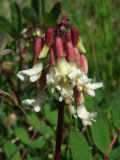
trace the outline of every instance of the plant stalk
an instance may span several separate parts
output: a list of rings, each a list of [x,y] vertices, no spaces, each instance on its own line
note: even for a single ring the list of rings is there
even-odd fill
[[[61,151],[62,137],[63,128],[64,114],[64,102],[60,102],[60,104],[58,108],[58,118],[57,129],[56,138],[56,142],[55,153],[54,160],[61,160]]]

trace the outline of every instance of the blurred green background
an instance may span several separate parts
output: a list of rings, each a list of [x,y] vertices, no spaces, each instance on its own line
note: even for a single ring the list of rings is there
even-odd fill
[[[17,32],[11,31],[8,23],[4,22],[0,20],[0,34],[2,37],[6,31],[7,33],[7,38],[8,42],[7,47],[13,50],[13,54],[0,58],[3,63],[3,69],[5,70],[0,76],[0,88],[12,95],[12,98],[1,97],[0,100],[0,154],[0,160],[20,160],[22,155],[25,160],[47,160],[53,159],[53,156],[55,144],[55,131],[57,120],[57,112],[55,104],[57,99],[55,94],[45,105],[43,113],[37,114],[33,113],[30,109],[25,106],[21,109],[15,96],[13,91],[15,91],[15,85],[19,90],[15,92],[20,92],[20,101],[30,96],[34,96],[36,92],[34,84],[28,87],[21,84],[16,77],[16,74],[20,68],[26,68],[32,64],[31,62],[33,49],[32,40],[30,40],[28,34],[28,39],[19,39],[21,33],[26,27],[28,30],[32,27],[39,27],[36,25],[43,23],[45,28],[46,27],[53,25],[58,18],[65,15],[71,20],[72,24],[78,27],[84,45],[88,53],[86,53],[89,63],[89,77],[93,77],[94,81],[103,81],[105,87],[99,91],[97,91],[95,100],[86,96],[86,105],[90,110],[94,110],[98,112],[97,121],[91,128],[87,128],[87,132],[81,133],[82,135],[77,135],[72,132],[70,138],[74,140],[69,140],[69,134],[70,126],[74,126],[65,115],[65,125],[66,129],[64,132],[64,142],[62,146],[62,156],[63,160],[84,160],[80,157],[75,157],[77,148],[78,149],[83,151],[83,155],[87,154],[87,149],[82,150],[83,144],[90,147],[91,157],[84,159],[85,160],[101,160],[110,145],[112,139],[120,126],[120,1],[118,0],[60,0],[62,1],[50,0],[41,1],[40,4],[44,4],[44,10],[41,6],[37,6],[37,0],[29,0],[25,1],[21,0],[5,0],[0,2],[0,16],[4,17],[12,23],[14,27],[18,26],[12,22],[11,15],[12,11],[10,6],[16,1],[21,11],[20,15],[22,20],[21,23],[21,29]],[[109,157],[110,160],[120,160],[120,138],[118,138]],[[19,43],[22,47],[27,46],[26,50],[22,57],[19,56]],[[85,140],[86,141],[79,145],[76,139],[84,135]],[[35,18],[33,11],[37,11],[37,7],[41,9],[40,13],[43,14]],[[25,7],[33,7],[32,12],[29,14],[28,10],[23,11]],[[74,149],[72,141],[78,147]],[[23,61],[21,67],[20,63],[21,57]],[[81,131],[81,125],[79,122],[79,131]],[[16,39],[18,39],[17,43],[14,43]],[[55,6],[54,11],[51,9]],[[10,121],[12,116],[12,122]],[[56,6],[54,5],[60,3]],[[8,28],[6,28],[8,24]],[[31,35],[32,33],[30,29]]]

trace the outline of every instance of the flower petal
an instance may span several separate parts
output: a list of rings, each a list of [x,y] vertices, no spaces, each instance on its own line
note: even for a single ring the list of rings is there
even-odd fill
[[[37,74],[30,77],[30,81],[33,82],[37,81],[41,75],[41,73],[39,74]]]
[[[40,77],[42,69],[43,69],[43,65],[41,62],[36,64],[33,66],[33,68],[25,70],[19,71],[17,75],[18,78],[23,81],[27,81],[30,80],[32,82],[36,81],[36,79],[37,81],[39,77]]]
[[[35,99],[27,99],[23,101],[23,104],[28,105],[33,105],[33,104],[35,101]]]
[[[71,72],[71,69],[69,65],[65,59],[64,57],[61,57],[57,59],[57,68],[60,73],[61,76],[64,76]]]
[[[101,82],[96,83],[98,82],[94,83],[90,83],[86,85],[88,88],[93,90],[103,87],[103,83]]]
[[[45,58],[47,55],[49,48],[47,45],[44,45],[39,55],[39,59]]]

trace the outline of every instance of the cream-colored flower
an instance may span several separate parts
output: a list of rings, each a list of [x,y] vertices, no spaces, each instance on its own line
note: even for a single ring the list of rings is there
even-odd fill
[[[20,71],[18,72],[17,76],[20,80],[25,81],[35,82],[36,81],[40,78],[43,67],[43,66],[42,62],[38,61],[37,60],[37,64],[36,62],[33,67],[29,69]]]
[[[78,117],[81,119],[84,126],[91,125],[92,125],[92,122],[90,121],[94,121],[95,123],[95,119],[93,118],[95,118],[97,114],[98,113],[94,112],[91,113],[87,111],[84,104],[80,104],[82,105],[78,106],[77,111]]]
[[[39,112],[41,109],[42,104],[45,102],[46,98],[46,93],[44,91],[40,91],[42,92],[39,92],[37,98],[35,99],[27,99],[23,101],[23,104],[27,105],[32,106],[34,111],[37,112]]]
[[[101,82],[97,82],[93,83],[89,83],[85,85],[84,86],[84,90],[83,88],[84,92],[85,92],[91,96],[94,97],[95,95],[95,90],[100,88],[103,87],[103,83]]]
[[[69,64],[71,68],[71,72],[67,75],[70,79],[74,81],[75,80],[77,80],[75,79],[82,76],[82,71],[81,73],[80,69],[78,69],[75,62],[73,61],[74,62],[69,62]]]
[[[97,114],[98,113],[94,112],[91,113],[86,110],[84,103],[83,103],[79,106],[77,106],[76,110],[75,107],[71,105],[69,105],[69,110],[71,114],[75,116],[75,118],[78,117],[81,119],[84,126],[88,126],[89,124],[89,126],[93,124],[92,123],[91,121],[92,121],[96,122],[95,121],[94,117],[95,118]]]
[[[55,68],[54,66],[50,68],[49,75],[48,73],[46,77],[47,79],[47,84],[58,84],[59,80],[60,82],[61,77],[59,72],[56,67]]]
[[[52,93],[53,93],[56,87],[57,86],[58,86],[61,78],[60,74],[56,67],[52,66],[49,71],[49,74],[46,75],[46,83],[51,86]]]
[[[60,94],[59,101],[65,100],[66,102],[68,99],[69,98],[73,100],[73,89],[70,85],[69,83],[62,81],[58,86],[57,84],[56,88]]]
[[[62,77],[66,76],[67,74],[71,72],[71,67],[70,66],[64,57],[60,57],[57,59],[57,62],[56,66],[59,72]]]
[[[90,82],[93,80],[89,78],[88,79],[87,75],[83,75],[83,76],[77,79],[77,83],[76,84],[77,88],[79,91],[83,91],[83,92],[88,94],[89,95],[93,97],[95,96],[95,90],[100,88],[103,87],[103,83],[101,82],[92,82],[94,83]]]

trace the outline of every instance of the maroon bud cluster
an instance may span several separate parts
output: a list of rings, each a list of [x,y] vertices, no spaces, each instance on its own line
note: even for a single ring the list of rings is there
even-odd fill
[[[54,28],[48,28],[43,38],[37,38],[35,44],[35,58],[39,57],[41,51],[44,46],[47,46],[48,48],[48,52],[47,56],[49,56],[49,65],[51,66],[55,66],[57,58],[63,57],[69,62],[75,61],[77,67],[81,69],[86,74],[88,71],[87,60],[85,56],[80,53],[81,52],[77,46],[80,40],[79,39],[79,32],[77,28],[76,27],[72,27],[67,17],[63,17],[60,21],[59,20]],[[43,55],[43,52],[42,53]]]
[[[56,62],[55,59],[55,55],[54,50],[51,46],[50,51],[50,66],[55,66]]]
[[[77,106],[78,104],[79,106],[82,102],[83,98],[82,96],[82,92],[77,90],[77,88],[74,88],[74,95]]]
[[[67,61],[75,61],[75,55],[74,48],[72,43],[68,41],[66,44],[66,55]]]
[[[45,42],[48,47],[50,47],[52,45],[53,41],[53,35],[54,33],[53,28],[49,28],[46,33],[45,36]]]
[[[37,85],[39,88],[40,89],[44,89],[46,85],[46,74],[45,70],[43,70],[41,75],[38,81],[37,80]]]
[[[55,49],[57,58],[62,57],[64,57],[65,56],[64,51],[62,39],[61,37],[56,37],[55,40]]]
[[[79,40],[79,33],[77,28],[75,27],[74,26],[71,30],[71,35],[74,47],[75,46],[78,44]]]
[[[35,42],[34,54],[35,52],[34,57],[37,58],[38,57],[42,49],[42,38],[40,37],[38,37]]]

